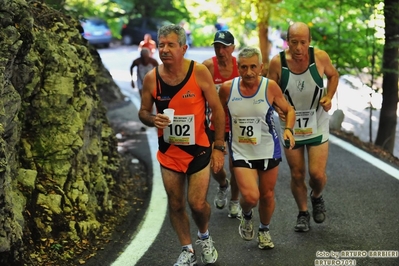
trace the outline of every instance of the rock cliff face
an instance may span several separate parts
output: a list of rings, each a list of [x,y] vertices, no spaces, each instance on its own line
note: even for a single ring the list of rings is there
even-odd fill
[[[34,240],[50,238],[64,234],[72,241],[97,232],[102,227],[98,217],[112,210],[112,202],[110,193],[120,170],[120,160],[117,150],[116,140],[106,117],[106,106],[116,101],[123,101],[123,96],[102,64],[96,51],[88,46],[78,30],[78,22],[36,1],[14,0],[0,0],[0,204],[0,264],[7,265],[7,260],[19,260],[26,244],[24,235],[28,235]]]

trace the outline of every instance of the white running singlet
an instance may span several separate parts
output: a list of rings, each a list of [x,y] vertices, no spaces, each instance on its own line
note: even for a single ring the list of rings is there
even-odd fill
[[[254,95],[250,96],[243,96],[240,91],[240,76],[233,79],[232,85],[230,89],[230,95],[227,103],[230,120],[230,125],[231,131],[229,139],[229,148],[233,161],[240,160],[281,159],[281,151],[278,134],[275,128],[273,117],[273,108],[267,100],[267,95],[268,79],[262,76],[258,89]]]

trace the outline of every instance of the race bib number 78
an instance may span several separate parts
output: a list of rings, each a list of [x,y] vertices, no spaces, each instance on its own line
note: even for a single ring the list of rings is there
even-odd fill
[[[258,117],[235,117],[234,116],[232,126],[233,124],[233,135],[235,139],[236,142],[242,144],[249,144],[256,145],[260,144],[261,140],[261,119]]]

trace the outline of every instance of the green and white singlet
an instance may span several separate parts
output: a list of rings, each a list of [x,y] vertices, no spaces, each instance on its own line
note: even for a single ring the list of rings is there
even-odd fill
[[[294,128],[294,135],[296,143],[296,146],[309,144],[312,145],[317,145],[328,141],[329,135],[329,115],[320,104],[321,98],[326,95],[327,91],[323,84],[323,80],[318,73],[316,65],[313,47],[309,47],[309,67],[303,73],[297,74],[291,72],[288,67],[285,56],[285,51],[281,51],[280,55],[282,70],[281,75],[280,86],[288,102],[294,107],[296,114],[296,120]],[[284,130],[286,123],[280,120],[281,129]]]

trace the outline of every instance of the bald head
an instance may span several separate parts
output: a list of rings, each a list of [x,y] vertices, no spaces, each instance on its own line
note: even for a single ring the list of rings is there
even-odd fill
[[[311,41],[311,36],[310,29],[308,25],[302,22],[295,22],[288,27],[287,34],[287,41],[291,40],[290,39],[290,36],[295,35],[299,35],[304,36],[302,35],[307,34],[309,42]]]

